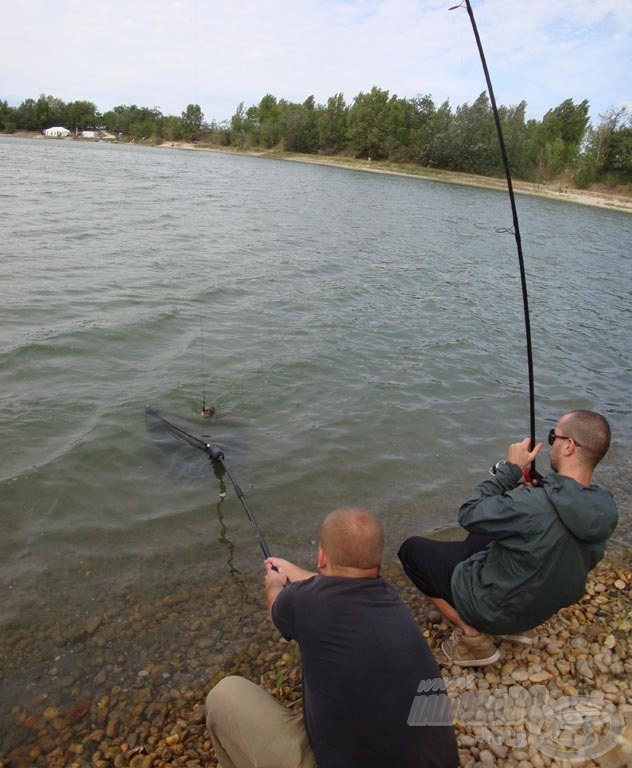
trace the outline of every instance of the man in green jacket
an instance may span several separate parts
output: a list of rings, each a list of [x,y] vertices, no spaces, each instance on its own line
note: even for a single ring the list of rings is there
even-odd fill
[[[607,541],[619,520],[616,505],[609,492],[591,483],[594,468],[605,455],[610,445],[610,427],[605,417],[592,411],[576,410],[565,414],[549,434],[551,472],[534,483],[525,482],[523,473],[541,450],[540,442],[531,451],[529,438],[508,447],[507,459],[499,462],[459,511],[459,523],[470,535],[462,542],[442,542],[414,536],[403,543],[398,554],[408,576],[456,629],[452,637],[441,645],[449,660],[460,666],[482,666],[496,662],[501,657],[492,636],[527,644],[532,643],[526,632],[583,597],[588,572],[602,559]]]

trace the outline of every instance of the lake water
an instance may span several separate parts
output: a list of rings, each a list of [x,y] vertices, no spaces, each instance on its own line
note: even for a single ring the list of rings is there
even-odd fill
[[[519,273],[514,238],[495,231],[512,223],[507,194],[413,179],[252,157],[89,143],[1,138],[0,143],[0,374],[0,481],[0,630],[6,651],[29,631],[42,637],[58,622],[79,622],[96,609],[105,617],[130,589],[141,604],[181,586],[192,568],[202,568],[216,586],[260,569],[261,551],[232,487],[223,499],[206,457],[145,418],[145,404],[157,408],[192,433],[219,444],[273,551],[305,563],[312,556],[321,517],[341,503],[365,506],[385,520],[388,562],[404,536],[454,522],[457,507],[510,442],[529,434],[527,370]],[[528,281],[534,351],[537,434],[541,440],[563,411],[576,407],[596,408],[610,417],[616,441],[601,473],[611,483],[629,477],[632,437],[632,301],[632,219],[627,214],[520,196],[518,202]],[[25,674],[48,663],[38,642],[22,658]],[[16,682],[5,689],[4,705],[24,700]],[[210,421],[199,416],[203,397],[218,410]]]

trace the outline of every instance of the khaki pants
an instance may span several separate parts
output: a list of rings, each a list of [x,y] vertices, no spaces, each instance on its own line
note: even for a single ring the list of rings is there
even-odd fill
[[[257,685],[241,677],[230,676],[221,680],[209,693],[206,700],[206,723],[221,768],[315,768],[316,764],[301,714],[294,713]]]

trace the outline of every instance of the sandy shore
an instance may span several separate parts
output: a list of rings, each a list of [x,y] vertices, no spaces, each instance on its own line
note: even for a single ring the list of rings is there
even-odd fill
[[[237,154],[332,166],[359,171],[402,176],[424,180],[506,191],[507,187],[505,180],[468,174],[430,169],[395,163],[360,160],[349,158],[281,152],[276,150],[264,151],[242,151],[231,148],[221,148],[182,142],[166,143],[159,146],[169,148]],[[628,194],[620,191],[613,192],[603,187],[585,190],[575,189],[558,182],[547,184],[538,184],[513,180],[513,186],[516,193],[590,206],[632,213],[632,188]]]

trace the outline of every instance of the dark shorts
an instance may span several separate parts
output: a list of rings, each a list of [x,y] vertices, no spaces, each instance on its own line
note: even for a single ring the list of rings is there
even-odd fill
[[[454,602],[451,587],[451,580],[455,567],[475,553],[484,549],[492,541],[487,537],[473,534],[469,534],[465,540],[457,542],[447,541],[439,541],[417,536],[407,539],[401,546],[398,553],[399,558],[406,573],[413,583],[425,594],[430,597],[441,598],[454,607]]]

